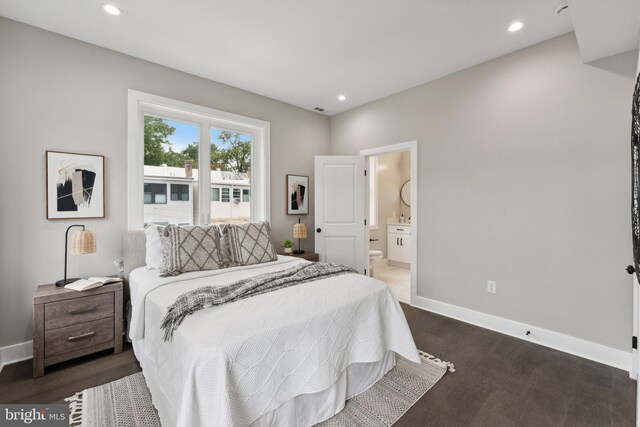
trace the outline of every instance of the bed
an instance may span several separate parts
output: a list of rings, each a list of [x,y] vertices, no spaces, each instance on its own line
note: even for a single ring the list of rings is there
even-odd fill
[[[279,256],[276,261],[249,266],[185,273],[175,277],[160,277],[158,270],[147,269],[144,265],[144,232],[130,230],[125,237],[125,264],[131,303],[129,335],[160,418],[164,426],[310,426],[329,418],[342,409],[348,399],[366,390],[395,366],[395,353],[419,364],[419,356],[400,305],[386,285],[368,277],[356,274],[343,275],[301,284],[199,311],[187,317],[176,331],[171,341],[164,341],[160,325],[168,307],[183,293],[204,286],[221,286],[247,277],[279,271],[307,261],[298,258]]]

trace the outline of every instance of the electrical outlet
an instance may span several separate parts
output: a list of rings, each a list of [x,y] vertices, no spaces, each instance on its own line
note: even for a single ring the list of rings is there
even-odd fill
[[[487,281],[487,292],[490,293],[495,294],[497,290],[497,285],[495,281]]]

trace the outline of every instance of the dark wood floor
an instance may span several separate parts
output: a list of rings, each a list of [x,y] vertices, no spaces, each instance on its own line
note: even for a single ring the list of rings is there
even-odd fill
[[[418,348],[455,364],[456,373],[446,375],[395,425],[400,426],[564,426],[635,426],[635,382],[630,379],[627,372],[441,316],[403,305],[404,310]]]
[[[403,305],[410,326],[418,348],[456,364],[456,373],[447,373],[413,408],[398,421],[397,426],[617,426],[632,426],[635,422],[635,382],[623,371],[447,318]],[[6,366],[0,374],[0,403],[55,403],[83,389],[112,381],[140,370],[131,348],[127,345],[123,354],[115,355],[105,352],[48,368],[44,377],[31,379],[31,360]]]

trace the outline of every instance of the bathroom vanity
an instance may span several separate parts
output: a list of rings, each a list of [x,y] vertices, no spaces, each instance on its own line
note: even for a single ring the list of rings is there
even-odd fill
[[[411,261],[411,224],[403,223],[399,223],[387,222],[387,257],[390,265],[394,265],[408,268]]]

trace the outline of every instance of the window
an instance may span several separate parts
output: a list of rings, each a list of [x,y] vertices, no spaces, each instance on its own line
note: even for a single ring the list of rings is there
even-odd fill
[[[220,202],[220,188],[218,187],[213,187],[211,193],[211,201],[214,202]]]
[[[167,184],[151,183],[144,183],[144,204],[167,204]]]
[[[171,184],[171,201],[189,201],[189,184]]]
[[[222,194],[221,201],[226,203],[230,202],[230,193],[229,188],[222,188]]]
[[[158,222],[200,224],[212,223],[217,218],[222,222],[256,221],[269,220],[270,204],[269,144],[270,136],[270,124],[263,121],[129,89],[128,104],[128,228],[141,228],[144,223]],[[160,183],[166,180],[166,186],[178,180],[191,180],[177,185],[189,185],[187,192],[180,187],[167,188],[156,196],[144,183]],[[242,188],[250,187],[251,203],[230,204],[231,198],[244,199]],[[164,207],[169,197],[181,202]],[[235,184],[240,187],[240,194],[230,191]],[[213,201],[227,202],[222,204]]]
[[[226,185],[229,189],[229,198],[225,197],[224,201],[233,204],[221,205],[220,203],[212,204],[211,209],[211,223],[241,223],[250,222],[252,208],[250,203],[242,203],[242,191],[243,187],[252,185],[252,152],[253,136],[247,133],[215,127],[211,127],[210,131],[211,149],[211,167],[215,169],[211,172],[212,185]]]
[[[242,192],[242,202],[249,203],[250,201],[250,189],[243,189]]]

